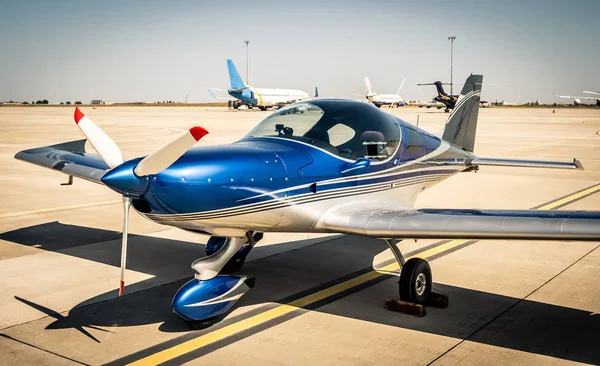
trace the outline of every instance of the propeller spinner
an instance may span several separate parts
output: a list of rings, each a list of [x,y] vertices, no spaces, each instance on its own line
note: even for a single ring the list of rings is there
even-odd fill
[[[138,197],[144,194],[148,186],[147,175],[157,174],[166,169],[178,159],[200,139],[208,133],[204,128],[196,126],[149,155],[142,159],[135,159],[124,163],[121,151],[112,139],[92,121],[76,108],[74,115],[75,121],[85,136],[105,162],[112,169],[102,177],[102,182],[112,189],[123,195],[124,218],[122,236],[121,269],[119,289],[119,297],[124,293],[127,246],[129,213],[132,197]]]

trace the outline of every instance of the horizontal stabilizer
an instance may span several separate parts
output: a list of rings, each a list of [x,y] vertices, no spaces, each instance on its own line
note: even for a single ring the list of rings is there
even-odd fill
[[[66,174],[91,181],[97,183],[101,183],[101,179],[107,171],[109,167],[99,155],[87,153],[85,147],[86,139],[73,141],[50,146],[30,149],[18,152],[14,158],[37,165],[59,171]]]
[[[541,168],[568,169],[576,169],[583,170],[583,166],[580,161],[574,158],[571,162],[544,161],[540,160],[530,160],[508,159],[486,158],[477,158],[472,161],[472,165],[491,166],[518,167]]]
[[[226,92],[226,90],[220,89],[211,88],[207,88],[209,94],[213,99],[230,100],[235,100],[235,98],[231,97],[226,97],[216,96],[213,90]]]

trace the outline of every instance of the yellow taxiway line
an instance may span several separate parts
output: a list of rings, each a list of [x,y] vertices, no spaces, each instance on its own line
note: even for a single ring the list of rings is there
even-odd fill
[[[399,263],[393,263],[377,270],[372,271],[356,277],[288,303],[224,327],[156,353],[129,364],[137,366],[146,365],[155,365],[163,363],[234,335],[264,323],[278,318],[322,300],[392,272],[400,269]],[[554,201],[540,207],[536,210],[550,210],[596,192],[600,190],[600,184],[575,193]],[[418,253],[406,259],[407,260],[413,257],[428,258],[457,247],[469,241],[467,240],[453,240],[444,244]]]
[[[600,191],[600,184],[598,184],[582,191],[575,193],[561,199],[559,199],[548,204],[542,206],[537,209],[539,210],[550,210],[559,206],[566,204],[582,197],[587,196],[596,192]]]

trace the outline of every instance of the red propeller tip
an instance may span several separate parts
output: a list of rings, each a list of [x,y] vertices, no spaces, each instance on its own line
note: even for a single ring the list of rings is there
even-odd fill
[[[77,106],[74,115],[75,122],[78,124],[81,119],[85,116],[79,109]]]
[[[203,137],[207,134],[208,134],[208,131],[202,127],[196,126],[197,127],[192,127],[189,131],[196,141],[200,140]]]

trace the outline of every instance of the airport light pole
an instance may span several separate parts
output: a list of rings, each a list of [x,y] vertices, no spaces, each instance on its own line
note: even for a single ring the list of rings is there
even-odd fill
[[[248,49],[249,41],[247,40],[245,40],[246,48],[246,84],[249,84],[248,79]]]
[[[450,94],[453,95],[453,43],[456,38],[455,36],[449,36],[448,39],[451,43],[451,61],[450,65],[451,69],[450,82]]]

